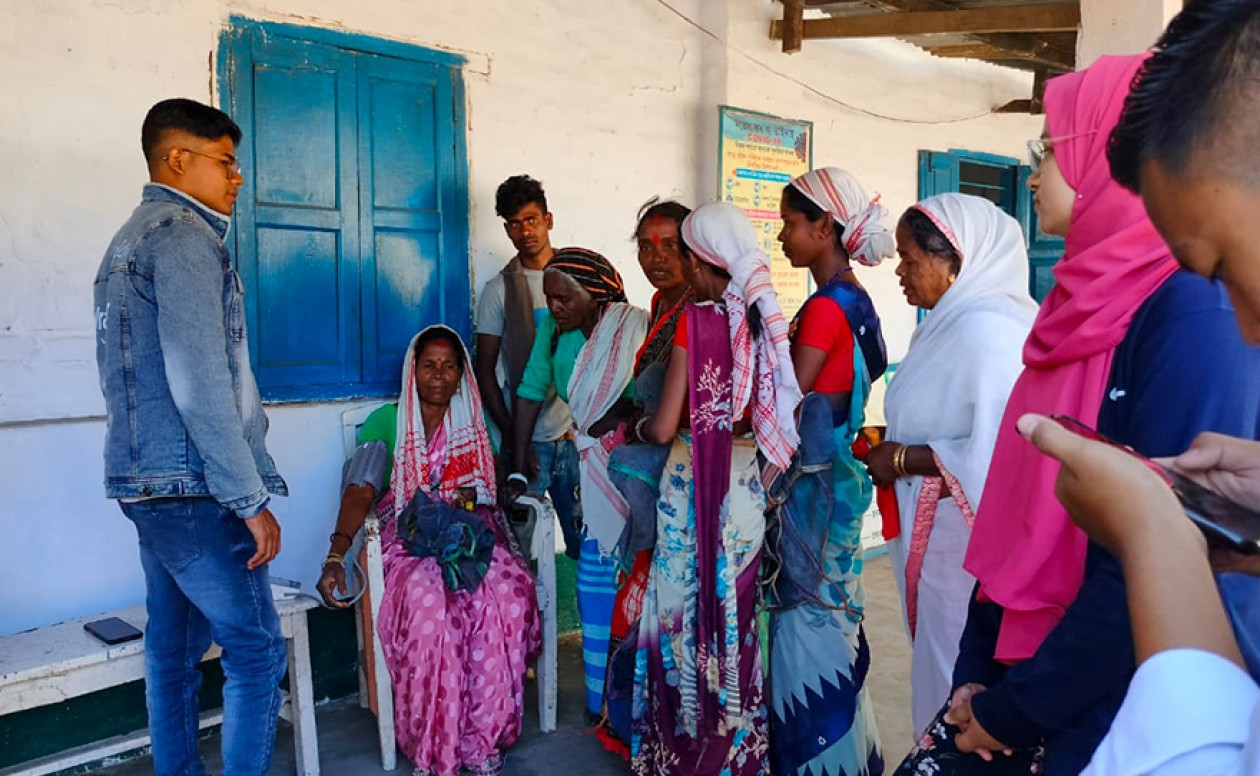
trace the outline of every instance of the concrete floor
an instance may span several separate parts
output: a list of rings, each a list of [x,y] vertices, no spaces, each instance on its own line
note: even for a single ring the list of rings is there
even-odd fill
[[[507,752],[504,776],[542,776],[546,774],[581,774],[585,776],[624,776],[628,771],[623,760],[607,752],[585,726],[580,644],[575,638],[562,639],[559,670],[560,682],[558,731],[545,735],[539,732],[532,683],[527,689],[525,730],[520,740]],[[900,601],[887,556],[868,561],[865,571],[867,603],[867,633],[873,657],[868,681],[887,761],[895,765],[908,750],[912,739],[909,705],[909,648],[902,621]],[[350,699],[322,706],[317,713],[322,772],[327,776],[354,776],[386,773],[380,767],[374,717]],[[281,722],[270,775],[287,776],[295,771],[292,731],[288,724]],[[141,776],[152,772],[151,760],[145,756],[118,766],[95,771],[96,776]],[[202,753],[210,773],[217,773],[222,767],[218,752],[219,738],[213,735],[202,743]],[[409,772],[407,761],[400,756],[397,774]]]

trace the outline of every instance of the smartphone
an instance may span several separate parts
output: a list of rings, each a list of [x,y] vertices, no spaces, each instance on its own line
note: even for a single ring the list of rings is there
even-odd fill
[[[141,631],[118,617],[112,617],[85,623],[83,627],[90,634],[108,645],[114,645],[139,639],[143,635]]]
[[[1167,471],[1172,481],[1172,488],[1181,503],[1188,518],[1197,525],[1207,538],[1210,544],[1232,550],[1241,554],[1254,555],[1260,554],[1260,514],[1221,495],[1166,467],[1162,467]]]
[[[1113,446],[1137,458],[1169,485],[1181,504],[1186,515],[1204,534],[1209,544],[1247,555],[1260,555],[1260,513],[1206,488],[1174,470],[1140,454],[1132,448],[1109,439],[1088,426],[1066,415],[1053,415],[1049,417],[1068,430],[1086,438]]]

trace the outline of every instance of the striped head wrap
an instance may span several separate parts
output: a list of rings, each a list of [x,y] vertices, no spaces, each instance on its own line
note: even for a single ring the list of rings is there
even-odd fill
[[[750,405],[757,445],[773,465],[785,472],[799,443],[795,411],[802,398],[789,351],[788,326],[781,312],[771,280],[769,257],[760,250],[756,232],[745,214],[733,204],[719,202],[702,205],[685,220],[681,231],[685,244],[700,260],[729,272],[731,279],[724,294],[731,339],[733,362],[732,385],[733,417],[740,418]],[[748,310],[757,306],[761,319],[760,332],[754,335],[748,321]]]
[[[853,175],[834,166],[812,170],[789,183],[821,209],[828,213],[843,230],[844,246],[851,258],[866,266],[876,266],[885,258],[895,255],[895,241],[883,223],[888,211],[879,201],[879,195],[869,199],[862,186]]]
[[[567,247],[556,250],[552,258],[546,265],[546,271],[558,271],[570,277],[589,293],[601,308],[610,303],[628,301],[620,274],[606,258],[596,252],[577,247]]]

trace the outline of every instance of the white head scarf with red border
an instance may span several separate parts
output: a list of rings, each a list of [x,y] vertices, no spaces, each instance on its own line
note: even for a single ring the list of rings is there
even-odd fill
[[[833,220],[843,228],[844,248],[851,258],[866,266],[877,266],[883,259],[895,255],[895,240],[883,223],[889,212],[879,201],[880,197],[868,198],[865,190],[853,175],[837,167],[827,167],[811,171],[793,180],[789,183],[820,208],[832,216]]]
[[[454,501],[459,498],[459,490],[467,488],[475,491],[477,505],[494,506],[496,486],[493,453],[488,431],[483,418],[481,401],[469,354],[458,334],[444,324],[425,328],[414,337],[407,351],[402,374],[402,385],[397,416],[397,429],[391,485],[394,495],[394,514],[397,518],[406,507],[417,489],[423,486],[443,500]],[[447,330],[463,351],[464,367],[459,389],[451,398],[443,423],[445,449],[439,482],[434,485],[430,468],[429,440],[425,437],[415,376],[416,348],[422,336],[436,329]]]
[[[752,418],[757,444],[769,461],[781,470],[786,470],[799,443],[795,414],[802,397],[790,355],[788,329],[771,282],[770,259],[760,248],[755,229],[742,210],[730,203],[718,202],[702,205],[685,219],[682,228],[683,241],[702,261],[725,270],[732,276],[724,295],[728,316],[733,357],[733,418],[740,418],[751,404]],[[753,338],[747,319],[748,308],[755,305],[761,313],[760,333]]]

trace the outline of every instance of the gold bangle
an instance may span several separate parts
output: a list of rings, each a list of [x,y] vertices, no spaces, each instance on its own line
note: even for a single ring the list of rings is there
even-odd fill
[[[344,565],[345,560],[343,555],[330,552],[325,558],[323,562],[322,567],[332,564],[340,565]]]
[[[905,468],[905,457],[908,449],[908,445],[900,445],[894,453],[892,461],[892,467],[895,473],[898,478],[904,478],[909,476],[908,472]]]

